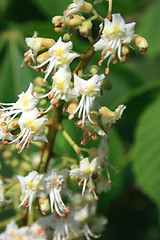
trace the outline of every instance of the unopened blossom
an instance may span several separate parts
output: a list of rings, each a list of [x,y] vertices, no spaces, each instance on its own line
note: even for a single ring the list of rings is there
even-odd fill
[[[47,174],[46,181],[46,190],[50,197],[50,200],[51,212],[54,212],[54,210],[61,216],[68,212],[68,209],[63,202],[62,197],[61,199],[61,194],[62,188],[66,187],[65,186],[67,173],[67,170],[63,170],[59,171],[58,169],[53,169]],[[54,209],[53,207],[54,204]]]
[[[18,122],[20,129],[20,133],[18,137],[12,141],[11,140],[10,144],[18,141],[19,140],[20,140],[18,144],[17,142],[16,148],[22,147],[21,148],[20,152],[26,148],[28,148],[31,142],[32,141],[36,142],[37,141],[47,142],[48,141],[45,134],[44,129],[45,125],[48,120],[47,118],[43,117],[38,117],[40,116],[39,112],[37,108],[34,109],[34,110],[26,112],[23,113],[18,121]]]
[[[23,199],[21,203],[17,208],[21,207],[22,205],[30,207],[29,208],[29,214],[31,214],[31,209],[33,201],[38,197],[43,197],[44,195],[44,184],[43,186],[44,179],[44,175],[42,174],[37,174],[39,173],[35,171],[31,171],[27,176],[23,177],[18,175],[17,177],[20,183],[21,187],[22,195],[23,195]]]
[[[43,81],[45,82],[49,75],[52,71],[53,69],[56,70],[56,68],[65,67],[63,68],[68,68],[70,63],[77,57],[80,56],[76,53],[72,53],[70,52],[72,49],[73,45],[71,41],[67,42],[68,43],[62,42],[62,38],[60,37],[58,40],[48,51],[50,57],[41,64],[37,65],[39,66],[34,66],[35,69],[40,68],[48,64],[45,71],[44,70],[45,74]]]
[[[37,37],[38,34],[35,30],[33,37],[29,37],[25,39],[27,46],[31,48],[30,49],[32,53],[33,54],[29,56],[27,56],[31,58],[34,63],[35,61],[35,59],[38,53],[38,52],[42,51],[47,48],[49,48],[54,45],[55,41],[53,39],[41,38]]]
[[[82,116],[82,126],[84,126],[84,122],[86,117],[87,116],[89,120],[93,125],[94,123],[90,116],[92,110],[96,104],[96,101],[97,97],[101,95],[100,92],[102,82],[104,78],[104,74],[98,75],[97,74],[92,77],[86,81],[74,74],[74,87],[72,90],[73,93],[77,93],[78,96],[81,96],[81,98],[77,108],[76,109],[73,113],[72,116],[74,116],[74,114],[78,112],[78,117],[81,118]]]
[[[97,172],[99,168],[99,164],[98,163],[97,158],[95,158],[90,162],[88,158],[84,158],[84,159],[80,161],[80,167],[78,168],[72,169],[70,172],[70,176],[74,176],[80,179],[80,185],[81,185],[83,181],[82,194],[83,197],[84,195],[85,191],[88,180],[90,184],[90,189],[93,194],[95,199],[98,200],[98,197],[95,192],[92,179],[93,174]]]
[[[29,227],[24,227],[18,228],[18,227],[14,220],[13,220],[8,224],[7,223],[6,228],[5,232],[1,233],[0,236],[0,240],[28,240]]]
[[[109,127],[118,120],[120,119],[123,113],[123,112],[126,108],[126,106],[124,105],[119,105],[115,111],[114,112],[110,110],[106,107],[101,107],[100,111],[99,109],[99,113],[100,113],[102,117],[102,121],[103,125],[108,124],[109,126]]]
[[[104,21],[104,28],[100,39],[96,44],[95,42],[94,47],[95,51],[102,50],[102,63],[103,61],[103,60],[109,57],[107,65],[107,69],[109,70],[109,66],[110,62],[115,55],[116,53],[120,61],[123,61],[123,57],[121,55],[121,50],[122,44],[128,44],[131,42],[134,32],[135,22],[127,24],[125,24],[124,20],[120,14],[118,13],[115,14],[112,14],[112,21],[106,18]]]
[[[26,92],[22,92],[22,93],[18,95],[19,98],[17,102],[15,103],[1,103],[0,105],[3,107],[0,109],[1,113],[1,117],[6,118],[4,117],[12,116],[9,122],[11,122],[18,114],[23,112],[27,112],[35,108],[35,107],[39,101],[37,94],[33,91],[34,87],[34,86],[31,82],[28,89]]]

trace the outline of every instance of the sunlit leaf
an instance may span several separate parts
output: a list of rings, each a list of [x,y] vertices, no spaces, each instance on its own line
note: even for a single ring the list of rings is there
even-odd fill
[[[133,168],[135,175],[137,181],[142,190],[156,203],[160,206],[160,184],[159,186],[160,178],[159,170],[160,166],[160,145],[159,136],[160,114],[160,98],[158,97],[144,112],[141,117],[138,124],[135,135],[135,141],[132,152]]]

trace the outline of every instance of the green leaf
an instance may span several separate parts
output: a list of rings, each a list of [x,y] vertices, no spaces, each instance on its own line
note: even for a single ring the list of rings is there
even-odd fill
[[[159,45],[160,39],[160,27],[159,29],[158,24],[160,21],[160,16],[159,12],[160,6],[160,2],[159,0],[155,0],[151,6],[150,4],[147,10],[141,18],[141,20],[139,23],[139,24],[136,29],[136,32],[146,38],[149,44],[148,58],[149,57],[156,58],[160,53],[160,43]]]
[[[39,9],[42,12],[49,18],[54,16],[55,15],[63,15],[63,12],[71,2],[72,1],[67,0],[63,1],[62,0],[58,1],[48,0],[31,0],[31,2],[35,4]]]
[[[28,87],[30,82],[33,82],[34,76],[34,71],[28,67],[27,68],[27,65],[25,69],[21,69],[20,66],[23,61],[23,53],[19,50],[18,45],[15,41],[10,40],[8,43],[5,53],[5,54],[1,62],[1,66],[0,71],[1,75],[0,80],[1,78],[0,85],[0,91],[1,101],[6,102],[12,102],[16,100],[17,100],[18,96],[16,96],[22,92],[22,91],[26,91]]]
[[[137,182],[145,193],[156,203],[160,206],[160,184],[159,186],[160,178],[159,170],[160,168],[160,142],[159,137],[160,133],[159,129],[160,123],[160,97],[158,97],[142,114],[137,127],[135,134],[135,143],[132,150],[131,157],[133,161],[133,168]]]

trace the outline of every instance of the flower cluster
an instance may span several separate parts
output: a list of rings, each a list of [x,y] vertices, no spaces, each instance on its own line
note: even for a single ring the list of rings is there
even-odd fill
[[[19,98],[17,102],[15,103],[1,103],[1,126],[2,130],[1,131],[2,133],[1,138],[4,142],[6,144],[17,143],[15,148],[19,148],[21,146],[20,152],[19,153],[26,148],[30,146],[31,141],[38,141],[47,142],[47,139],[45,135],[44,128],[45,125],[48,120],[48,119],[44,117],[39,117],[41,116],[36,106],[38,104],[39,100],[37,95],[34,91],[33,93],[34,86],[31,82],[30,85],[28,89],[25,93],[23,92],[18,96]],[[20,132],[17,137],[13,136],[9,130],[12,126],[12,130],[17,128],[18,127],[20,128]],[[14,121],[15,117],[20,114],[22,114],[21,115],[17,121]],[[9,142],[5,140],[9,140],[11,142]]]
[[[28,90],[19,94],[17,102],[13,103],[0,103],[0,139],[2,143],[2,147],[7,149],[4,155],[10,160],[10,165],[14,167],[14,173],[17,177],[19,182],[15,178],[11,180],[6,179],[7,191],[13,188],[12,180],[16,183],[18,193],[14,197],[18,210],[22,206],[28,209],[30,216],[24,214],[28,211],[23,211],[23,218],[33,219],[32,212],[36,221],[30,226],[19,228],[13,220],[6,226],[6,230],[0,235],[0,239],[17,239],[21,240],[36,239],[42,239],[65,240],[85,237],[87,240],[100,237],[100,233],[108,221],[105,217],[96,215],[97,203],[101,193],[109,191],[112,185],[112,181],[109,169],[111,168],[116,174],[120,171],[113,165],[109,157],[109,148],[108,144],[111,138],[111,128],[121,117],[127,106],[121,104],[113,112],[107,106],[100,106],[99,100],[105,89],[106,76],[109,72],[110,64],[116,64],[118,60],[123,63],[133,44],[139,48],[142,53],[146,52],[148,45],[146,40],[135,33],[135,22],[126,24],[120,13],[112,13],[112,0],[109,1],[107,16],[102,17],[97,13],[92,4],[82,0],[74,0],[67,8],[62,15],[53,17],[52,21],[55,32],[62,34],[57,40],[39,37],[36,31],[32,37],[28,37],[24,40],[29,49],[24,55],[23,67],[27,62],[31,69],[43,75],[34,79],[34,84],[30,83]],[[89,47],[83,54],[73,50],[72,36],[77,32],[88,41]],[[70,127],[75,120],[75,125],[80,129],[75,142],[63,125],[65,119],[69,121]],[[61,141],[58,136],[65,138],[77,155],[62,152],[59,148]],[[12,200],[5,200],[5,194],[5,190],[0,179],[0,207],[8,206]],[[27,150],[32,143],[39,147],[38,159],[34,160]],[[101,58],[97,66],[92,65],[87,69],[92,57],[101,50]],[[92,36],[93,20],[99,21],[99,32],[96,37]],[[97,142],[96,147],[84,147],[90,141]],[[103,61],[107,62],[105,69],[101,68]],[[17,154],[13,154],[14,150],[20,148]],[[95,0],[95,3],[100,3],[104,0]],[[20,176],[17,167],[22,168]],[[21,197],[19,206],[17,195]],[[81,145],[76,144],[80,139]],[[77,193],[80,187],[81,194]],[[34,153],[34,147],[30,152]],[[41,213],[46,216],[40,217]]]

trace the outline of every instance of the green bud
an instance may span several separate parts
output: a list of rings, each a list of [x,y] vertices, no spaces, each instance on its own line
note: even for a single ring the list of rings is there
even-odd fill
[[[45,52],[41,54],[37,57],[37,61],[40,65],[42,63],[49,58],[50,58],[50,56],[48,52]]]
[[[9,132],[14,131],[19,128],[18,122],[19,118],[15,118],[12,122],[11,120],[11,124],[10,122],[9,125],[7,127],[7,131]]]
[[[59,27],[55,27],[54,29],[56,33],[61,33],[63,30],[63,28]]]
[[[52,24],[54,24],[58,22],[62,17],[63,16],[54,16],[52,19]]]
[[[148,43],[146,39],[137,34],[134,34],[132,40],[133,43],[139,48],[142,53],[146,52],[148,49]]]
[[[122,55],[126,56],[129,52],[129,45],[122,45],[121,51]]]
[[[90,69],[90,73],[93,74],[93,75],[98,73],[100,69],[97,65],[91,65],[89,71]]]
[[[91,35],[92,23],[89,19],[88,21],[83,22],[82,26],[79,28],[79,31],[81,35],[85,37],[89,37]]]
[[[82,21],[80,18],[74,18],[70,20],[69,25],[69,26],[73,28],[73,27],[77,27],[77,26],[81,25]]]
[[[47,101],[46,99],[41,99],[40,102],[41,107],[42,106],[46,105]]]
[[[84,3],[80,10],[81,11],[85,13],[91,13],[93,9],[93,8],[92,4],[88,3],[89,2],[84,1]]]
[[[34,83],[38,86],[42,87],[42,83],[43,79],[42,77],[37,77],[34,79]]]
[[[70,35],[67,33],[63,35],[63,40],[67,42],[68,41],[70,40]]]

